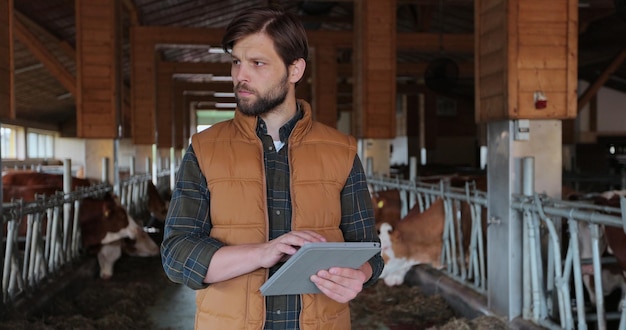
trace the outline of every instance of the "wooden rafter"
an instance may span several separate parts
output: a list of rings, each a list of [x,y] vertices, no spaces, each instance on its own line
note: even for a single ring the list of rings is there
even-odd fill
[[[48,71],[62,84],[65,89],[73,95],[76,95],[76,79],[58,60],[45,46],[23,23],[18,20],[14,20],[14,27],[15,37],[26,46],[37,59],[42,62]]]
[[[578,101],[578,112],[596,95],[598,91],[606,82],[610,77],[622,64],[626,58],[626,48],[624,48],[613,60],[609,65],[602,73],[585,91],[581,96]]]
[[[49,31],[38,24],[20,12],[16,10],[14,12],[16,20],[20,22],[30,30],[36,31],[39,34],[45,35],[49,39],[59,43],[61,49],[69,58],[75,59],[75,49],[66,41],[61,40],[56,36]]]

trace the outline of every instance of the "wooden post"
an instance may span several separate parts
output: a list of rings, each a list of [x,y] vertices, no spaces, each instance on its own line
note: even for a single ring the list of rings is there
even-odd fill
[[[313,111],[316,116],[316,120],[332,127],[337,127],[337,61],[336,50],[333,45],[320,45],[314,49],[313,76],[313,92],[312,103]]]
[[[477,0],[475,9],[476,39],[475,73],[476,91],[476,122],[484,122],[506,119],[560,119],[575,118],[577,114],[577,29],[578,11],[577,2],[570,0],[557,0],[553,1],[531,0],[526,1],[514,0]],[[547,100],[547,105],[544,109],[535,105],[535,92],[543,92]]]
[[[0,27],[8,27],[0,30],[0,119],[15,119],[14,78],[13,49],[13,0],[0,0]]]
[[[89,138],[115,138],[119,136],[122,101],[121,64],[121,7],[119,1],[99,0],[92,1],[76,0],[76,65],[77,77],[76,82],[77,132],[78,137]]]
[[[159,59],[157,67],[157,78],[156,85],[157,91],[156,96],[157,100],[156,105],[156,126],[157,144],[158,148],[169,148],[173,146],[174,131],[176,128],[173,121],[174,113],[172,107],[172,74],[173,76],[172,66],[159,65],[162,63]]]
[[[355,20],[353,94],[354,105],[353,120],[353,134],[360,138],[395,138],[396,106],[396,0],[388,1],[356,1],[354,13]]]

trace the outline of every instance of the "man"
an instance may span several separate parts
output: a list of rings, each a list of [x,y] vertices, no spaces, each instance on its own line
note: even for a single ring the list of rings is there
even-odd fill
[[[309,104],[295,98],[295,86],[305,72],[308,45],[304,28],[293,15],[273,9],[246,10],[232,20],[223,38],[223,47],[232,57],[232,75],[237,106],[235,119],[219,123],[194,136],[180,167],[167,218],[162,247],[162,259],[165,271],[171,280],[197,290],[195,328],[203,329],[350,329],[349,302],[366,286],[377,280],[384,266],[380,253],[357,269],[335,267],[320,271],[310,278],[323,293],[262,297],[259,288],[297,248],[311,242],[336,241],[379,241],[374,225],[372,206],[362,165],[356,153],[355,139],[314,121]]]

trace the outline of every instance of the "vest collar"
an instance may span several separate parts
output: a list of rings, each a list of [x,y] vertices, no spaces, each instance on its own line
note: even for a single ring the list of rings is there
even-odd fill
[[[289,140],[290,143],[297,143],[302,139],[311,128],[312,124],[312,110],[310,104],[303,100],[299,99],[298,98],[297,103],[302,111],[302,118],[297,122],[290,135]],[[254,140],[258,139],[256,130],[259,120],[258,116],[248,116],[243,114],[236,108],[234,119],[234,124],[245,137],[250,140]]]

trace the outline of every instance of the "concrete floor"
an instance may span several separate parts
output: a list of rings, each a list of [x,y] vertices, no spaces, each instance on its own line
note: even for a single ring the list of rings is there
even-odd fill
[[[195,292],[184,285],[173,285],[167,287],[161,292],[154,305],[148,309],[152,321],[159,327],[154,330],[191,330],[194,328],[195,310]]]

